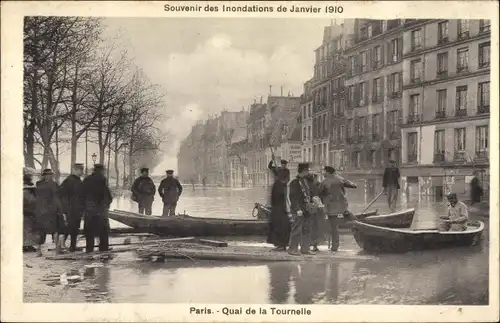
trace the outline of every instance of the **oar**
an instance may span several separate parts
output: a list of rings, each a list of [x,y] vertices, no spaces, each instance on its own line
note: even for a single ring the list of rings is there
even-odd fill
[[[376,202],[376,200],[385,192],[383,191],[379,193],[366,207],[361,213],[364,213],[372,204]]]

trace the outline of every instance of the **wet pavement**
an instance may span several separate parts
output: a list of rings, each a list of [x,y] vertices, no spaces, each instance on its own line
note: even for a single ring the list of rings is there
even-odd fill
[[[487,223],[481,244],[475,247],[450,249],[391,255],[378,255],[378,261],[371,260],[297,263],[238,263],[180,260],[157,263],[138,261],[133,253],[117,253],[115,258],[96,268],[80,282],[63,286],[59,283],[48,283],[44,276],[61,274],[70,270],[78,270],[92,262],[86,261],[51,261],[35,257],[31,252],[24,255],[25,263],[25,302],[120,302],[175,303],[184,302],[215,303],[354,304],[424,304],[483,305],[488,304],[488,227]],[[265,203],[265,188],[250,189],[196,188],[186,187],[177,210],[195,216],[249,218],[254,202]],[[416,207],[416,221],[432,221],[446,209],[446,204],[415,198],[409,202],[403,201],[398,208]],[[369,199],[362,196],[349,196],[352,212],[361,212]],[[136,206],[125,196],[116,200],[111,207],[135,212]],[[341,250],[360,251],[349,233],[341,236]],[[153,206],[153,214],[160,214],[162,206],[158,197]],[[372,206],[384,213],[388,211],[382,200]],[[260,238],[253,238],[253,243],[261,243]],[[111,226],[122,226],[114,222]]]

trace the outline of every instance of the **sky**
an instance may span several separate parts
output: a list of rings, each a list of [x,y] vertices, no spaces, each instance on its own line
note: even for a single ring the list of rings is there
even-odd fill
[[[177,154],[180,141],[188,135],[193,124],[223,110],[240,111],[262,96],[264,101],[269,93],[269,85],[273,85],[272,92],[275,96],[280,93],[281,85],[286,96],[289,91],[298,97],[302,92],[304,82],[312,77],[314,61],[314,51],[322,42],[323,28],[332,22],[328,19],[278,19],[220,18],[216,19],[190,18],[104,18],[103,22],[104,26],[104,36],[120,35],[120,46],[124,46],[132,56],[134,64],[142,68],[151,81],[160,85],[166,90],[164,113],[167,118],[163,127],[172,133],[162,162],[153,170],[153,174],[163,174],[165,169],[177,169]],[[69,167],[69,151],[61,157],[61,167],[63,171]],[[78,155],[85,156],[85,145],[80,145]],[[98,150],[92,146],[89,150]]]

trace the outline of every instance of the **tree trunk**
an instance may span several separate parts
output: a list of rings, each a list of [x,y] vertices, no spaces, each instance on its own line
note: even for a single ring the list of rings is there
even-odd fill
[[[111,151],[111,147],[108,148],[107,161],[107,177],[109,181],[110,175],[110,163]]]
[[[135,174],[135,170],[133,156],[133,152],[134,148],[133,144],[133,140],[131,140],[129,144],[129,149],[128,154],[129,164],[128,183],[132,183],[133,179],[134,181]]]
[[[119,155],[118,152],[119,148],[118,143],[118,136],[119,135],[115,134],[115,140],[114,159],[115,175],[116,179],[116,183],[115,187],[118,188],[119,186],[120,175],[119,168],[119,163],[118,159]]]

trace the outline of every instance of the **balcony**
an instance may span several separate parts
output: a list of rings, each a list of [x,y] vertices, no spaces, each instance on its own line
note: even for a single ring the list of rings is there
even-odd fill
[[[415,153],[409,153],[407,157],[407,163],[410,164],[416,164],[417,162],[417,154]]]
[[[421,122],[421,114],[417,113],[410,113],[407,117],[407,124],[415,124]]]
[[[392,20],[388,20],[387,23],[387,30],[390,30],[398,27],[399,25],[400,27],[400,19],[394,19]]]
[[[371,137],[372,141],[376,141],[380,140],[380,135],[377,133],[372,133]]]
[[[469,38],[470,34],[469,31],[463,31],[465,32],[460,32],[458,35],[458,39],[460,40]]]
[[[479,67],[480,69],[490,67],[490,61],[486,61],[482,60],[482,59],[480,56]]]
[[[465,109],[457,109],[455,112],[455,117],[460,117],[458,118],[465,117],[467,116],[467,110]]]
[[[437,78],[443,78],[448,76],[448,72],[447,70],[443,70],[441,71],[437,71]]]
[[[445,162],[445,153],[441,152],[437,152],[435,153],[434,154],[434,160],[433,158],[434,163],[441,163]]]
[[[469,70],[468,66],[457,66],[457,74],[463,73],[467,73]]]
[[[453,157],[454,161],[461,162],[465,162],[467,160],[466,156],[466,152],[464,151],[455,151]]]
[[[443,45],[449,42],[449,40],[448,36],[444,37],[443,37],[439,39],[438,40],[438,45]]]
[[[480,26],[479,32],[481,33],[485,33],[490,32],[490,25],[482,25],[484,26]]]
[[[391,99],[395,99],[400,97],[401,95],[401,93],[397,91],[396,92],[392,92],[388,93],[388,97]]]
[[[446,117],[446,111],[444,110],[439,110],[438,111],[437,110],[435,114],[435,118],[436,120],[445,119]]]
[[[479,107],[478,105],[477,113],[478,115],[485,114],[489,114],[490,112],[490,106],[488,105],[480,105]]]
[[[362,142],[363,138],[363,136],[359,135],[357,135],[352,138],[352,143],[357,144]]]
[[[413,52],[421,50],[424,47],[420,44],[412,44],[411,47],[411,52]]]
[[[419,76],[415,76],[410,79],[410,84],[416,84],[421,83],[421,77]]]
[[[388,135],[389,139],[392,140],[399,139],[400,137],[400,132],[398,131],[390,131]]]
[[[476,151],[475,154],[475,159],[479,159],[480,160],[484,159],[488,159],[489,157],[488,151],[486,150],[482,150],[480,151]]]

